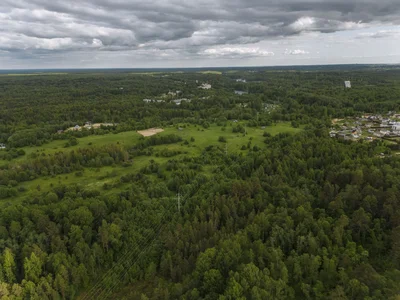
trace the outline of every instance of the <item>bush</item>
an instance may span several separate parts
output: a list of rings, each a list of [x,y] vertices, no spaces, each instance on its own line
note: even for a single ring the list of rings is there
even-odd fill
[[[263,137],[271,137],[271,134],[267,132],[264,132],[263,135]]]
[[[218,139],[219,143],[220,142],[226,143],[226,138],[222,136],[221,135]]]

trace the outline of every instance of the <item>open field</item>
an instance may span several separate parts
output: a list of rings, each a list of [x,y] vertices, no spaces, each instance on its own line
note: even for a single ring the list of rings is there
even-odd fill
[[[197,148],[203,149],[210,145],[222,145],[218,140],[219,136],[225,137],[229,148],[239,150],[242,145],[247,144],[250,138],[253,138],[253,144],[262,145],[264,140],[263,133],[267,132],[273,135],[280,133],[296,133],[301,131],[301,128],[294,128],[288,123],[283,122],[271,126],[267,126],[265,129],[248,127],[246,137],[241,134],[232,132],[232,123],[228,124],[224,132],[220,126],[213,125],[206,129],[200,126],[190,125],[181,125],[182,130],[179,130],[175,127],[167,127],[163,129],[157,129],[158,133],[167,135],[173,133],[189,141],[191,137],[195,138],[195,142],[191,143]],[[118,143],[126,147],[133,147],[142,137],[137,131],[128,131],[115,134],[98,135],[94,135],[78,138],[78,145],[65,147],[67,140],[56,140],[40,146],[26,147],[20,148],[25,151],[26,155],[13,160],[12,162],[22,161],[28,158],[34,153],[38,155],[45,155],[52,154],[59,152],[75,150],[81,148],[103,146],[109,144]],[[8,162],[3,162],[3,164]]]
[[[59,140],[37,147],[24,147],[26,155],[10,162],[17,163],[30,158],[33,153],[40,155],[51,155],[56,152],[77,150],[78,148],[95,147],[118,143],[128,148],[134,146],[142,137],[139,133],[151,135],[156,134],[163,135],[176,134],[191,143],[179,143],[153,146],[154,155],[134,157],[132,165],[125,167],[119,165],[99,168],[85,168],[82,173],[76,172],[54,176],[45,176],[19,184],[18,187],[22,187],[27,191],[18,193],[13,199],[0,200],[0,206],[5,204],[18,203],[28,196],[49,191],[55,186],[62,184],[70,185],[72,184],[83,185],[89,188],[101,188],[106,184],[118,183],[121,176],[131,172],[135,173],[153,161],[162,165],[172,158],[178,159],[186,155],[200,155],[205,148],[211,145],[219,147],[230,152],[246,152],[249,147],[257,146],[261,148],[265,146],[263,133],[267,132],[273,135],[280,133],[295,133],[300,132],[302,128],[294,128],[288,123],[280,123],[264,128],[246,128],[247,135],[232,132],[232,125],[238,124],[230,122],[225,128],[213,125],[206,129],[198,125],[181,124],[178,128],[173,126],[162,129],[151,129],[137,132],[131,131],[122,133],[83,137],[78,139],[79,145],[64,148],[65,140]],[[159,155],[162,151],[175,151],[180,154],[171,157],[163,157]],[[218,137],[224,137],[227,142],[220,142]],[[117,188],[122,189],[125,185],[119,184]],[[206,173],[208,168],[203,169]],[[243,145],[246,150],[242,150]]]
[[[223,73],[220,71],[213,71],[210,70],[206,71],[202,71],[198,73],[205,74],[211,74],[220,75]]]

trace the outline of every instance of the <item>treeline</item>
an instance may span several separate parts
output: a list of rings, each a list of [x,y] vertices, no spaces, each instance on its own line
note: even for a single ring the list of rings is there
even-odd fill
[[[54,176],[81,170],[85,167],[95,167],[108,166],[115,164],[126,162],[129,158],[128,152],[120,145],[111,145],[87,148],[80,148],[76,150],[68,151],[60,151],[52,155],[44,156],[40,155],[34,158],[22,161],[21,163],[10,164],[0,170],[0,186],[12,186],[19,182],[31,180],[41,176]]]

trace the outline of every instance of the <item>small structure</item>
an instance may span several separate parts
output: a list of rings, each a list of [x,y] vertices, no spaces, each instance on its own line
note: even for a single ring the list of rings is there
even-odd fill
[[[79,125],[75,125],[73,129],[77,131],[80,130],[80,126]]]
[[[395,122],[394,124],[393,122],[391,129],[394,131],[400,131],[400,122]]]
[[[191,100],[186,98],[180,98],[182,99],[177,99],[170,101],[176,104],[177,105],[181,105],[182,101],[191,102]]]
[[[199,88],[204,89],[211,89],[211,84],[205,83],[204,83],[200,86],[199,87]]]
[[[0,143],[0,149],[6,149],[6,145],[4,143]]]
[[[344,84],[345,84],[345,88],[351,88],[351,82],[349,81],[345,81]]]
[[[236,90],[233,92],[237,95],[249,94],[247,93],[249,92],[244,91]]]
[[[246,83],[246,79],[243,79],[239,78],[241,79],[236,79],[236,82],[239,82]]]
[[[61,134],[65,131],[61,130],[58,130],[57,133],[59,134]]]

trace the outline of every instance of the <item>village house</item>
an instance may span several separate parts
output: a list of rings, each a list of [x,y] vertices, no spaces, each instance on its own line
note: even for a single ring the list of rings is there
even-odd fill
[[[177,105],[181,105],[181,103],[182,101],[191,102],[191,100],[186,98],[182,98],[180,99],[176,99],[171,101]]]
[[[0,149],[6,149],[6,145],[4,143],[0,143]]]

